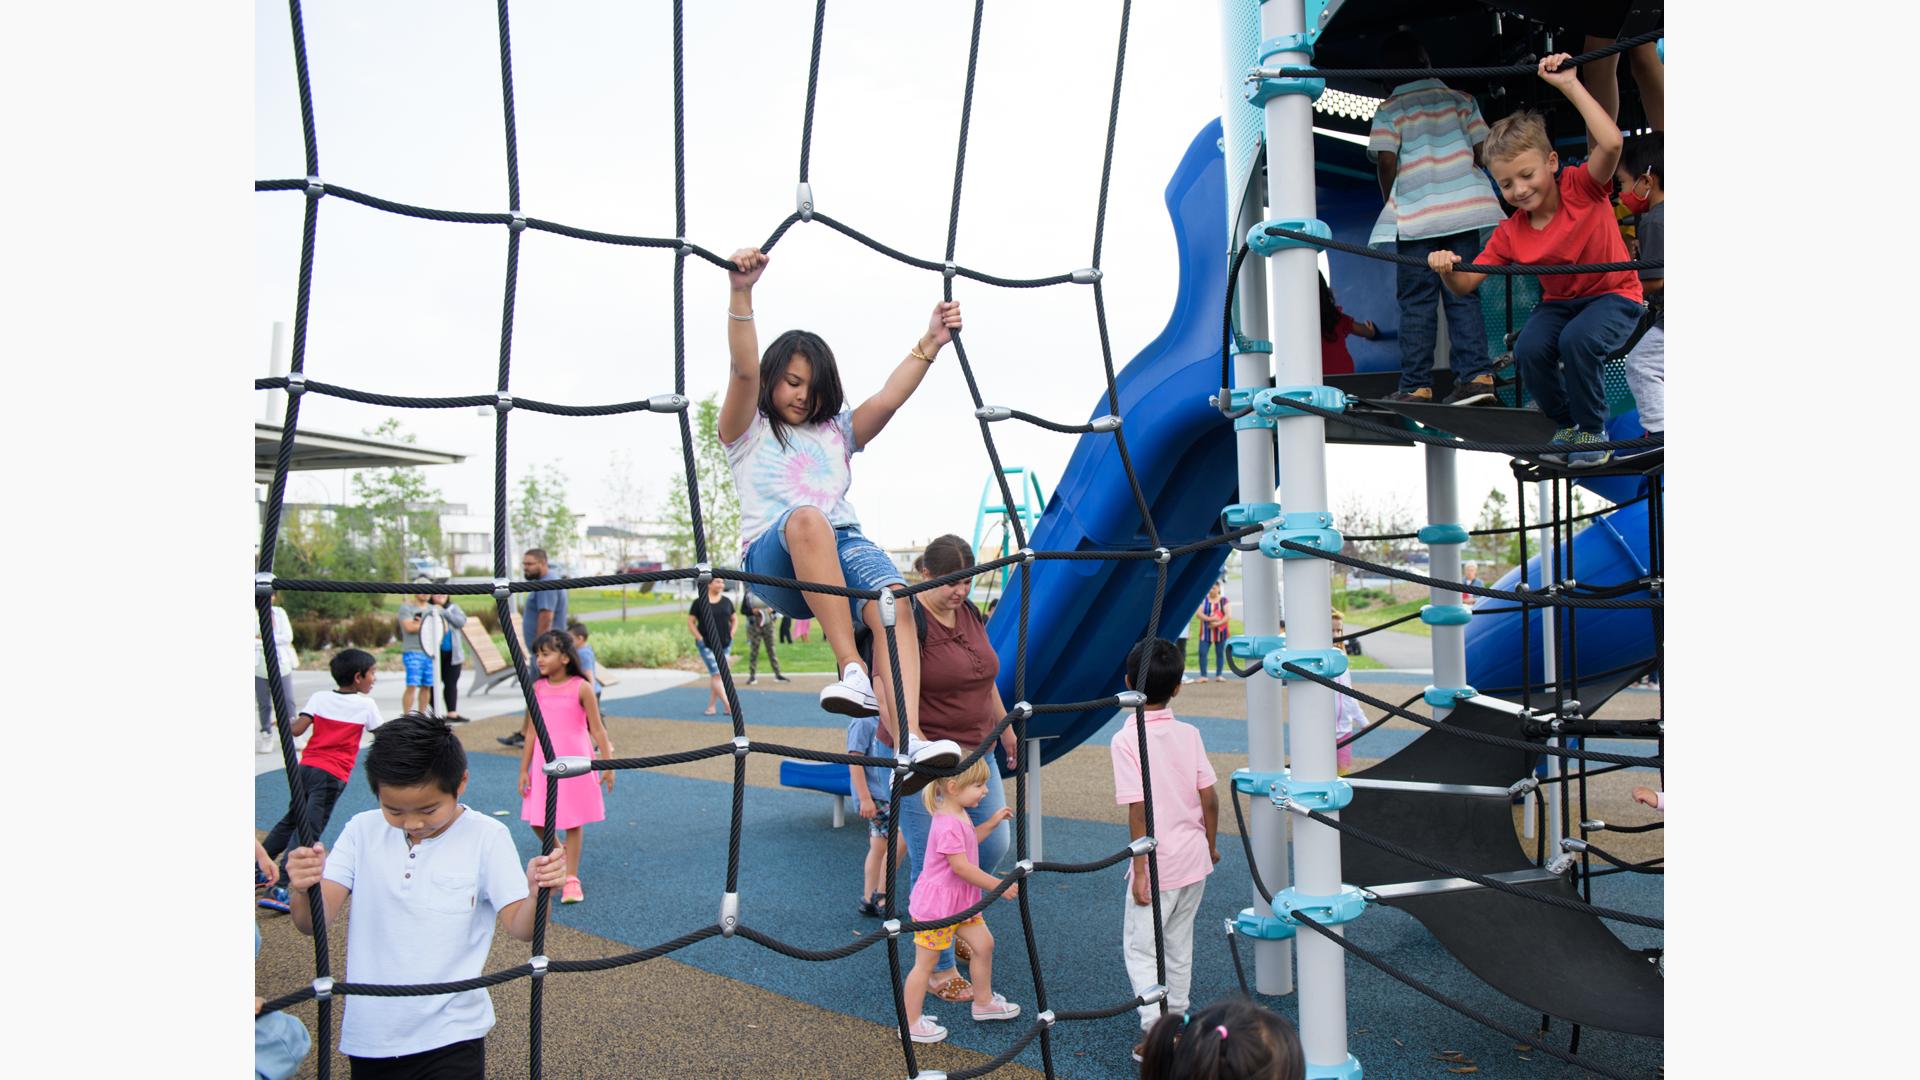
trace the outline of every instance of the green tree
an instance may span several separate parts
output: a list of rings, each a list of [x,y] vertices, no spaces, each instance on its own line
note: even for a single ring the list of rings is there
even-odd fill
[[[740,509],[730,466],[717,432],[718,410],[717,395],[710,395],[698,403],[694,423],[695,461],[701,508],[701,518],[709,560],[718,564],[736,559],[740,543]],[[684,467],[677,470],[663,519],[668,529],[667,547],[669,560],[674,566],[691,566],[696,560],[692,511]]]
[[[644,522],[645,512],[644,490],[634,478],[631,455],[623,450],[612,455],[603,488],[603,511],[608,525],[618,532],[613,536],[617,571],[639,554],[639,531]],[[623,585],[621,595],[621,619],[627,619],[627,587]],[[638,590],[643,593],[652,591],[652,583],[644,583]]]
[[[1466,548],[1468,560],[1504,566],[1518,565],[1520,549],[1518,533],[1503,533],[1498,535],[1472,537]],[[1509,512],[1511,502],[1502,490],[1496,488],[1490,490],[1481,507],[1475,530],[1510,529],[1515,523]]]
[[[439,523],[441,494],[419,467],[395,467],[356,471],[352,478],[353,505],[342,509],[341,524],[370,561],[377,580],[404,581],[411,577],[405,572],[408,557],[438,554],[443,546]],[[417,437],[403,430],[398,418],[389,418],[377,427],[363,431],[368,437],[412,445]]]
[[[377,575],[370,555],[354,543],[350,533],[332,512],[287,511],[276,552],[276,575],[289,579],[374,580]],[[332,619],[347,618],[378,605],[381,598],[374,594],[287,591],[280,593],[281,602],[291,619],[315,616]]]
[[[576,524],[578,515],[567,505],[567,477],[555,465],[547,464],[537,468],[529,467],[519,482],[517,495],[509,509],[509,526],[520,550],[533,547],[545,548],[551,561],[562,561],[571,554],[576,545]]]

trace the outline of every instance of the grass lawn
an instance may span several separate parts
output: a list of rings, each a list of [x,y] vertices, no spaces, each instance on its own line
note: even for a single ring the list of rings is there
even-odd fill
[[[1423,598],[1390,605],[1352,609],[1345,611],[1345,621],[1347,625],[1358,628],[1378,625],[1417,612],[1430,601]],[[1431,629],[1424,621],[1413,619],[1395,626],[1392,630],[1420,636],[1431,636]]]

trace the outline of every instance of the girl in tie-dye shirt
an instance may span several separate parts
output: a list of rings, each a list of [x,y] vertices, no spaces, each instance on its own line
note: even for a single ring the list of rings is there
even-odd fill
[[[751,247],[733,254],[728,326],[731,376],[717,422],[740,500],[743,569],[751,573],[840,587],[874,590],[905,584],[888,555],[861,533],[855,511],[846,500],[852,454],[867,447],[920,385],[937,354],[962,324],[958,302],[936,303],[924,334],[876,394],[849,409],[832,350],[817,334],[801,330],[784,331],[761,354],[753,321],[752,288],[764,272],[769,256]],[[754,590],[778,610],[794,618],[818,618],[835,658],[839,678],[820,692],[821,707],[846,716],[880,716],[898,746],[901,725],[887,676],[892,667],[878,606],[856,598],[845,604],[833,594],[756,583]],[[919,657],[910,604],[898,604],[895,630],[908,750],[915,763],[946,769],[958,763],[959,747],[950,740],[925,742],[918,721]],[[861,619],[876,633],[875,670],[882,674],[878,694],[854,649],[853,620]],[[918,790],[929,777],[916,771],[904,780],[902,794]]]

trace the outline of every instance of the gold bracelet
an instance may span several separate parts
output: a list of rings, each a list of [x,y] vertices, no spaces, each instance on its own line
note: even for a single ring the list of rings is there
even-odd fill
[[[930,364],[934,363],[935,357],[924,355],[920,352],[916,343],[910,350],[910,356]]]

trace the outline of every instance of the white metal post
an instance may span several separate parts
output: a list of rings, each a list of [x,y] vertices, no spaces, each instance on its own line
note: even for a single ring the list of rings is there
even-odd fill
[[[286,343],[287,327],[283,321],[274,321],[272,327],[268,377],[279,377],[287,374],[290,364]],[[271,390],[264,393],[263,420],[270,422],[283,418],[285,410],[284,390]]]
[[[1285,765],[1285,723],[1280,682],[1263,674],[1243,680],[1248,724],[1248,768],[1257,773],[1278,773]],[[1250,845],[1264,885],[1278,893],[1292,881],[1287,857],[1288,817],[1265,799],[1250,799],[1248,827]],[[1243,633],[1254,637],[1279,634],[1279,569],[1274,560],[1255,552],[1242,560]],[[1272,434],[1266,428],[1250,427],[1236,432],[1239,500],[1244,503],[1272,501],[1275,490]],[[1250,258],[1242,263],[1237,295],[1237,319],[1243,336],[1258,340],[1268,339],[1265,260]],[[1282,995],[1293,992],[1292,942],[1255,938],[1254,946],[1256,990],[1261,994]],[[1272,370],[1269,353],[1245,352],[1234,357],[1234,385],[1246,390],[1265,387]],[[1256,185],[1248,184],[1235,233],[1242,236],[1261,218],[1265,200]],[[1257,888],[1249,884],[1256,913],[1265,917],[1273,914]]]
[[[1557,621],[1553,607],[1542,607],[1540,611],[1543,683],[1553,683],[1557,677]],[[1561,811],[1564,784],[1552,783],[1548,785],[1545,827],[1548,851],[1557,853],[1562,837],[1560,829]],[[1552,528],[1543,526],[1540,531],[1539,549],[1541,554],[1540,588],[1545,589],[1558,582],[1558,567],[1552,551]],[[1551,482],[1541,481],[1536,484],[1537,518],[1544,526],[1551,521]],[[1547,762],[1549,780],[1556,780],[1562,775],[1563,759],[1551,755]],[[1549,745],[1555,747],[1563,745],[1558,737],[1549,740]]]
[[[1041,739],[1027,739],[1021,749],[1024,770],[1019,780],[1026,785],[1029,848],[1028,857],[1037,860],[1043,859],[1043,817],[1041,795]]]
[[[1425,448],[1428,520],[1430,524],[1460,524],[1455,449],[1429,444]],[[1434,686],[1444,689],[1456,689],[1467,686],[1464,646],[1465,625],[1430,625]],[[1446,581],[1460,581],[1462,576],[1462,545],[1454,543],[1430,544],[1429,576]],[[1430,589],[1430,603],[1436,607],[1459,605],[1464,602],[1463,593],[1436,587]],[[1434,719],[1444,719],[1452,710],[1451,706],[1436,706],[1431,710]]]
[[[1285,387],[1321,384],[1317,252],[1309,247],[1282,248],[1271,257],[1271,306],[1277,382]],[[1336,944],[1310,931],[1298,939],[1300,1033],[1308,1067],[1344,1068],[1348,1060],[1344,953]],[[1264,105],[1268,153],[1268,207],[1277,219],[1317,218],[1311,100],[1301,93],[1282,93]],[[1298,414],[1278,419],[1282,505],[1289,514],[1328,511],[1324,422],[1320,417]],[[1333,690],[1303,679],[1288,688],[1292,775],[1299,782],[1326,782],[1336,779]],[[1332,649],[1330,564],[1317,558],[1283,559],[1288,649]],[[1293,829],[1297,889],[1307,895],[1332,896],[1342,891],[1339,833],[1323,824],[1303,819]],[[1261,9],[1261,36],[1269,40],[1305,31],[1302,0],[1269,0]],[[1312,57],[1302,51],[1280,53],[1268,61],[1277,67],[1310,65]]]

